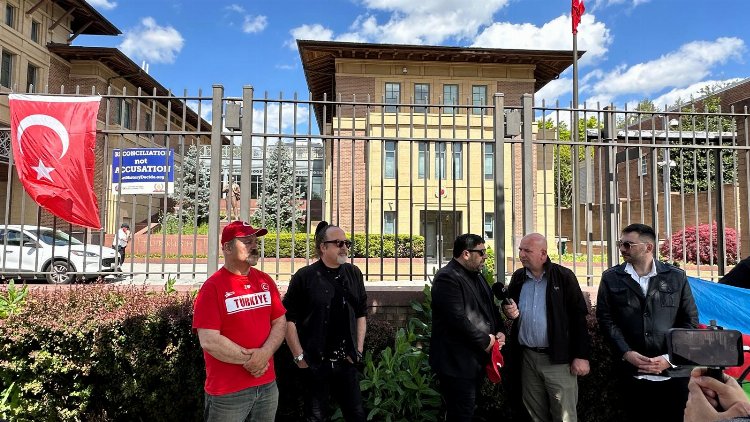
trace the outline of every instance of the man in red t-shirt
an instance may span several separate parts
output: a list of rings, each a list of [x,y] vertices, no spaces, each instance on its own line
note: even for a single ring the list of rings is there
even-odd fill
[[[266,234],[267,230],[263,228],[256,229],[244,221],[233,221],[224,228],[221,238],[221,246],[225,261],[224,266],[205,281],[196,298],[194,308],[193,329],[197,332],[204,355],[206,370],[204,421],[233,422],[251,421],[266,422],[274,419],[278,403],[278,393],[273,365],[273,355],[283,341],[286,328],[285,308],[282,304],[278,290],[270,276],[252,267],[256,265],[259,257],[257,238]]]

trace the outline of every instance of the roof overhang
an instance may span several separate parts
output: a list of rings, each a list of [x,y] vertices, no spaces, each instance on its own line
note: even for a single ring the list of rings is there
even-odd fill
[[[65,15],[71,15],[73,18],[70,30],[77,36],[78,34],[95,35],[109,35],[113,36],[120,35],[121,31],[95,9],[83,0],[53,0],[54,3],[65,10]],[[37,7],[47,0],[37,0],[26,13]]]
[[[491,64],[534,65],[534,92],[536,92],[552,80],[559,78],[560,74],[573,64],[573,52],[566,50],[527,50],[411,45],[360,43],[302,40],[296,40],[305,74],[306,81],[313,100],[320,101],[325,93],[330,100],[336,94],[335,77],[335,59],[350,59],[462,63]],[[578,51],[579,59],[586,51]]]

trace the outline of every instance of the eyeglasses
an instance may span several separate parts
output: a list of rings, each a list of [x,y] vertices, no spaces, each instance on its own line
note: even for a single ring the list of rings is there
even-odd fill
[[[617,241],[615,245],[619,248],[624,248],[625,250],[629,250],[632,246],[637,245],[641,245],[645,243],[640,243],[628,241]]]
[[[480,256],[484,256],[486,253],[486,249],[467,249],[468,252],[475,252],[479,254]]]
[[[327,240],[329,241],[324,241],[321,243],[326,244],[335,244],[338,248],[342,248],[344,246],[348,247],[346,248],[351,248],[352,244],[352,242],[348,240]]]

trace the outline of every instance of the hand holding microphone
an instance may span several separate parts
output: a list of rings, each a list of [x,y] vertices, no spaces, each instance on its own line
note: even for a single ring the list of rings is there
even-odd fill
[[[502,283],[497,282],[492,285],[492,290],[493,294],[497,299],[501,301],[502,307],[503,312],[507,318],[512,319],[517,319],[520,313],[516,304],[513,299],[508,296],[507,289]]]

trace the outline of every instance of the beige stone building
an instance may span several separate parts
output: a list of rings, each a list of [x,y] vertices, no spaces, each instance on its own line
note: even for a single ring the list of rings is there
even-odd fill
[[[95,174],[95,189],[106,232],[112,233],[120,221],[128,222],[138,230],[150,217],[155,218],[163,208],[164,195],[114,195],[111,188],[112,150],[119,148],[173,148],[179,161],[180,141],[186,146],[209,143],[210,125],[180,101],[143,69],[116,48],[73,46],[72,42],[81,34],[115,36],[122,32],[86,2],[81,0],[6,0],[0,2],[0,51],[2,58],[0,65],[0,202],[0,222],[37,224],[37,206],[26,195],[13,168],[9,166],[11,151],[7,92],[59,93],[87,95],[92,94],[104,95],[99,111]],[[42,209],[41,224],[51,224],[53,217]],[[184,135],[169,133],[178,131],[195,133]]]
[[[521,224],[512,224],[521,213],[520,198],[523,185],[534,190],[536,231],[554,233],[555,221],[551,151],[545,160],[535,147],[534,158],[540,164],[531,180],[521,180],[520,144],[510,145],[518,136],[507,136],[504,152],[505,221],[498,225],[495,220],[495,131],[492,106],[494,93],[502,93],[506,113],[521,106],[522,95],[535,93],[572,64],[572,52],[369,44],[299,40],[298,45],[312,101],[336,101],[317,103],[314,110],[326,144],[326,207],[324,215],[350,232],[419,235],[425,236],[426,254],[432,258],[450,258],[454,236],[467,232],[481,234],[490,240],[504,235],[506,251],[514,249],[511,233],[521,234]]]

